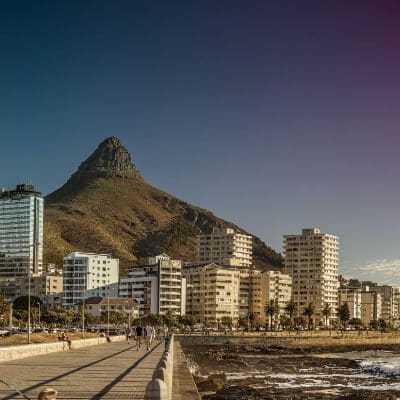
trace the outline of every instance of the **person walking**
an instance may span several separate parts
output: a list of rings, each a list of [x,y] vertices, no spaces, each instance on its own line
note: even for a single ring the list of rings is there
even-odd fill
[[[148,322],[145,328],[146,340],[147,351],[150,351],[151,346],[153,337],[153,329],[149,322]]]
[[[142,334],[143,330],[141,326],[140,325],[136,327],[135,331],[135,335],[137,347],[137,351],[139,351],[141,344]]]
[[[127,326],[125,330],[125,335],[127,344],[130,344],[131,330],[130,326]]]

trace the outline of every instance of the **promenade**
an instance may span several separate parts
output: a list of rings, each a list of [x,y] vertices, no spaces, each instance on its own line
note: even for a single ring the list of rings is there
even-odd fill
[[[124,341],[101,344],[64,352],[59,352],[30,357],[19,360],[5,362],[0,364],[0,399],[36,399],[40,391],[47,386],[55,388],[58,392],[57,400],[92,399],[143,399],[148,382],[150,381],[164,349],[163,343],[157,344],[151,351],[147,353],[144,343],[138,352],[135,343],[128,344]],[[24,393],[25,397],[10,388],[14,388]]]

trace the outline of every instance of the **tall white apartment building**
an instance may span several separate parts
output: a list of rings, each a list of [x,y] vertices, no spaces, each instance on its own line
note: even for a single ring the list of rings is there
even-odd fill
[[[119,271],[119,260],[114,258],[108,254],[102,254],[73,252],[64,257],[63,262],[63,298],[62,303],[63,307],[69,307],[82,300],[91,297],[117,297],[118,293]]]
[[[236,233],[232,228],[225,228],[223,229],[216,229],[213,233],[206,235],[200,235],[197,237],[198,241],[198,263],[203,264],[214,263],[223,265],[251,267],[252,263],[252,236]]]
[[[292,277],[292,297],[297,305],[297,312],[301,315],[310,302],[314,305],[315,312],[313,318],[315,323],[325,320],[322,313],[325,304],[329,304],[331,308],[331,314],[328,320],[330,321],[336,318],[336,312],[338,304],[338,289],[339,285],[338,276],[338,264],[339,238],[333,235],[321,233],[319,229],[313,228],[311,229],[303,229],[301,235],[284,235],[284,241],[285,273]]]
[[[166,253],[149,259],[148,265],[135,267],[130,270],[128,278],[121,278],[120,283],[119,296],[126,297],[136,300],[139,305],[139,312],[140,316],[151,314],[164,314],[169,311],[176,315],[184,315],[186,312],[185,308],[186,300],[186,282],[182,275],[182,260],[172,260]]]
[[[193,315],[197,321],[210,326],[218,327],[219,323],[222,323],[224,317],[231,318],[234,325],[238,322],[240,310],[240,271],[237,267],[223,266],[212,264],[198,266],[189,266],[184,268],[184,273],[187,283],[187,313]]]

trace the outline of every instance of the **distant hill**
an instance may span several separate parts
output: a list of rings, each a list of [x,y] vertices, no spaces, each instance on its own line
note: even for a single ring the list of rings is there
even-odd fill
[[[87,159],[61,188],[45,197],[45,243],[44,254],[45,262],[61,263],[63,256],[71,251],[78,251],[110,253],[119,259],[123,270],[131,266],[142,262],[149,256],[164,252],[174,257],[188,261],[196,261],[196,234],[209,233],[216,227],[231,227],[240,232],[246,233],[243,229],[229,222],[217,217],[207,210],[194,206],[152,186],[146,182],[132,161],[129,153],[116,137],[110,137],[101,143],[92,155]],[[282,257],[258,238],[254,238],[254,265],[265,268],[279,268],[282,264]]]

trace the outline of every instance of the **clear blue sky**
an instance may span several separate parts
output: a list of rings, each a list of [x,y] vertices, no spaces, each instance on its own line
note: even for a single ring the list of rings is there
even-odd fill
[[[289,1],[285,2],[203,1],[61,1],[2,1],[0,16],[0,127],[1,137],[0,186],[11,187],[17,182],[29,179],[45,194],[57,189],[104,138],[116,134],[131,152],[135,163],[150,183],[242,226],[280,251],[283,234],[300,232],[301,228],[315,226],[341,237],[341,272],[400,284],[399,142],[400,68],[400,4],[396,1]],[[372,274],[371,263],[377,263],[380,271]]]

